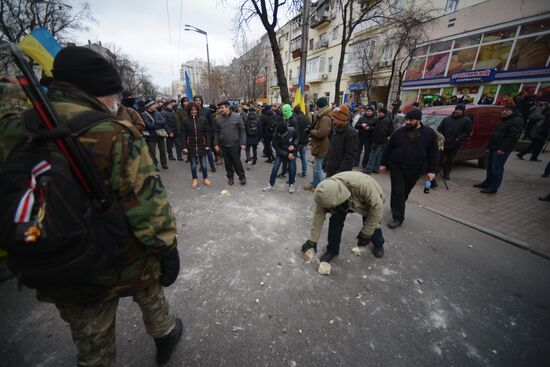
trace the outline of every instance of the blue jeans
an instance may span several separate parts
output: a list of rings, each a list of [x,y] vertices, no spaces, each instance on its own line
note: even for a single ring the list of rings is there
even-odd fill
[[[291,160],[278,154],[277,154],[274,161],[270,178],[269,183],[272,186],[274,186],[279,168],[284,161],[288,162],[289,185],[293,185],[295,181],[296,171],[296,160]]]
[[[491,150],[487,155],[486,170],[487,172],[485,181],[483,183],[491,190],[498,190],[501,184],[503,179],[503,175],[504,167],[506,161],[511,152],[506,152],[502,155],[498,155],[497,151]]]
[[[310,183],[311,186],[316,187],[319,183],[325,179],[325,175],[322,167],[324,160],[324,158],[320,157],[314,157],[313,176],[312,180]]]
[[[301,160],[302,170],[302,175],[305,176],[307,175],[307,162],[306,158],[307,152],[307,144],[303,144],[305,145],[300,145],[298,148],[298,152]]]
[[[206,160],[206,155],[204,154],[199,156],[198,157],[194,155],[189,156],[190,164],[191,168],[192,176],[193,179],[197,179],[197,160],[200,164],[200,168],[202,173],[203,179],[207,179],[208,175]]]
[[[208,149],[210,150],[207,150],[207,155],[209,163],[211,168],[214,169],[215,165],[214,160],[214,155],[212,151],[212,149]]]
[[[380,167],[381,158],[384,147],[384,145],[372,145],[371,150],[369,155],[369,159],[366,167],[366,171],[367,173],[371,173],[373,171],[378,172]]]

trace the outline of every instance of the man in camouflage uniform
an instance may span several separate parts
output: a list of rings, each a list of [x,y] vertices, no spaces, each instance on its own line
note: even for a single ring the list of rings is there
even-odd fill
[[[79,137],[86,150],[91,152],[92,160],[111,189],[125,215],[131,231],[126,247],[112,265],[103,267],[98,273],[90,275],[85,284],[72,284],[68,286],[54,286],[37,289],[38,300],[54,303],[63,319],[70,325],[73,340],[77,348],[78,366],[116,366],[115,323],[116,311],[120,297],[132,296],[141,309],[147,333],[154,338],[157,349],[157,361],[160,365],[168,361],[182,334],[182,322],[172,314],[162,288],[171,285],[176,279],[179,272],[179,258],[176,241],[176,224],[165,190],[155,170],[146,144],[138,130],[129,122],[117,121],[113,117],[113,121],[103,122],[91,128]],[[54,61],[54,81],[49,88],[49,97],[63,122],[83,112],[93,109],[116,115],[122,89],[119,76],[113,66],[98,54],[86,48],[68,47],[59,52]],[[12,112],[3,111],[0,123],[0,167],[13,144],[25,133],[18,115],[21,111],[20,105],[16,103]]]

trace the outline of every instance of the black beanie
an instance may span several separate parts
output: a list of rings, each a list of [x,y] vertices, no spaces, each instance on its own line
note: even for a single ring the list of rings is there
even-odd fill
[[[61,81],[70,83],[82,90],[94,96],[107,96],[123,91],[121,80],[116,70],[112,64],[99,54],[88,48],[84,47],[79,47],[71,46],[63,49],[56,56],[53,63],[53,75],[55,81]]]
[[[422,113],[420,109],[414,108],[413,108],[406,114],[405,119],[414,120],[421,120],[422,118]]]

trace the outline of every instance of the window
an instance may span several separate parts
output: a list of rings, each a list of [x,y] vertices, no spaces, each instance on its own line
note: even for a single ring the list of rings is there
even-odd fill
[[[330,101],[330,92],[325,92],[325,97],[328,98],[326,99]]]
[[[328,38],[325,36],[328,34],[325,32],[319,35],[319,41],[320,43]]]
[[[309,45],[308,49],[311,50],[313,49],[314,41],[313,37],[312,39],[309,40]]]
[[[298,76],[299,79],[300,73],[300,67],[297,67],[296,71],[296,75]]]
[[[385,45],[383,50],[382,61],[390,61],[393,59],[395,51],[395,44],[393,43],[389,43]]]
[[[339,26],[337,26],[333,28],[332,33],[332,40],[337,40],[339,36]]]
[[[288,60],[289,56],[289,52],[287,51],[285,51],[284,58],[286,60]]]
[[[331,73],[332,72],[333,64],[333,57],[329,57],[328,60],[328,73]]]
[[[445,13],[449,13],[453,12],[457,10],[459,0],[447,0],[447,3],[445,9]]]
[[[289,81],[292,81],[293,77],[292,69],[289,69]]]
[[[373,58],[375,45],[375,40],[371,38],[364,41],[364,49],[365,55],[369,58]]]
[[[367,29],[375,26],[380,24],[382,20],[379,16],[382,12],[380,8],[379,7],[375,7],[370,10],[367,14],[367,20],[361,23],[362,27],[362,29]]]

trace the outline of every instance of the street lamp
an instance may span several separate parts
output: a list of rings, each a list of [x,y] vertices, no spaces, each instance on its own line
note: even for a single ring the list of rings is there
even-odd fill
[[[205,35],[206,39],[207,62],[208,80],[208,97],[209,103],[212,103],[211,98],[212,98],[211,91],[211,73],[209,56],[208,37],[207,32],[196,27],[191,25],[186,24],[184,30],[187,31],[191,31]]]

